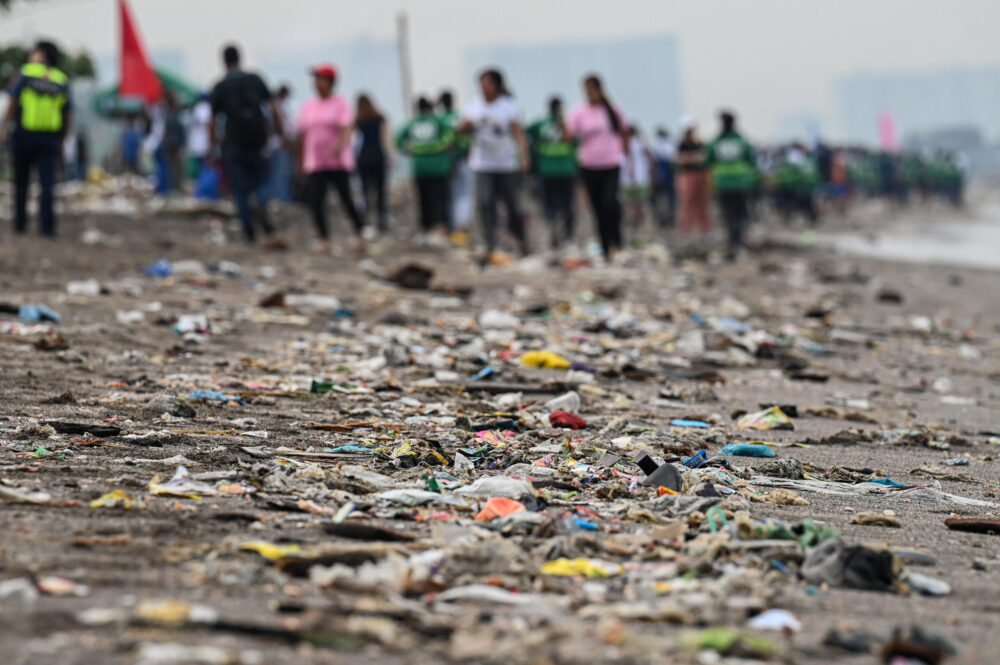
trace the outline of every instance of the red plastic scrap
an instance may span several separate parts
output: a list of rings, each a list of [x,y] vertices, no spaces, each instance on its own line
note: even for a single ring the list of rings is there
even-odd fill
[[[583,429],[587,427],[586,421],[576,415],[560,410],[556,410],[549,414],[549,422],[552,427],[560,427],[574,429]]]

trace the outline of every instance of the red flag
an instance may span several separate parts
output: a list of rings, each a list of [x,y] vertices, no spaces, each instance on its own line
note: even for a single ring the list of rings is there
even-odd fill
[[[163,89],[159,78],[151,66],[139,33],[126,0],[119,0],[120,25],[121,27],[120,86],[119,94],[124,97],[138,97],[149,103],[155,103],[163,97]]]

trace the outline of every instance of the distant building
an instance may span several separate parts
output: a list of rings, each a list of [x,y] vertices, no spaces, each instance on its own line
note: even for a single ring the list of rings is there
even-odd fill
[[[596,72],[603,78],[608,94],[648,136],[658,124],[674,128],[683,112],[677,41],[671,36],[526,45],[516,44],[484,46],[466,50],[463,57],[465,79],[462,83],[463,101],[476,94],[475,77],[485,67],[496,66],[503,70],[509,80],[512,91],[528,118],[542,114],[551,95],[562,95],[568,109],[582,100],[581,80],[588,73]]]
[[[988,136],[1000,136],[1000,68],[988,69],[958,69],[918,73],[874,74],[857,74],[840,80],[837,86],[837,94],[842,120],[842,128],[846,138],[874,143],[878,142],[878,116],[885,112],[893,116],[898,134],[902,136],[943,127],[968,126],[978,129]]]

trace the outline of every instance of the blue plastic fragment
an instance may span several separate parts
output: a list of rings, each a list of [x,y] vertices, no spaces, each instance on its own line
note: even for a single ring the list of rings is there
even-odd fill
[[[907,483],[900,483],[891,479],[887,478],[882,478],[878,479],[874,479],[867,482],[893,487],[908,487]]]
[[[170,277],[173,273],[173,269],[172,264],[169,259],[162,258],[145,269],[144,274],[151,277]]]
[[[372,454],[375,452],[373,449],[355,445],[344,445],[339,447],[331,448],[326,450],[327,453],[361,453]]]
[[[24,304],[19,307],[18,318],[29,323],[38,323],[42,321],[51,321],[57,323],[61,322],[61,316],[56,312],[44,305],[36,304]]]
[[[188,398],[193,399],[202,399],[212,401],[243,403],[243,398],[235,395],[226,395],[218,391],[198,391],[188,395]]]
[[[762,444],[734,443],[725,446],[719,453],[725,455],[752,457],[776,457],[775,452],[768,446]]]
[[[573,518],[576,526],[582,529],[592,531],[598,531],[598,525],[594,523],[578,518]]]
[[[671,420],[671,426],[680,427],[697,428],[706,429],[711,426],[707,423],[702,421],[678,419]]]
[[[494,368],[487,366],[472,376],[472,380],[478,380],[490,378],[494,377],[497,374]]]
[[[682,465],[692,469],[700,468],[708,459],[707,450],[703,450],[686,460],[682,461]]]

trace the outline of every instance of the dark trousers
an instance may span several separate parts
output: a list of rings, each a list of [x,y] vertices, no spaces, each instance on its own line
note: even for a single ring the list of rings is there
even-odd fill
[[[13,153],[15,188],[15,232],[24,233],[27,228],[27,203],[32,167],[37,168],[41,192],[39,209],[42,235],[51,236],[55,234],[54,191],[56,168],[60,150],[59,136],[55,134],[19,131],[14,134],[12,145]]]
[[[448,197],[447,174],[438,176],[415,176],[415,182],[418,194],[420,213],[420,224],[423,231],[427,233],[440,224],[447,226],[448,222]]]
[[[749,213],[747,195],[746,191],[722,191],[718,193],[718,200],[722,217],[727,229],[730,252],[733,252],[743,244],[743,237],[748,221]]]
[[[388,227],[387,177],[385,161],[378,163],[366,163],[362,162],[358,164],[358,173],[360,177],[367,211],[375,210],[378,216],[377,220],[379,229],[385,231]]]
[[[651,202],[660,226],[667,226],[672,225],[675,215],[677,195],[675,187],[675,177],[673,163],[661,159],[657,164],[657,179],[651,193]],[[662,198],[666,199],[666,208],[661,205]]]
[[[227,175],[246,240],[251,243],[256,237],[255,226],[255,213],[265,234],[270,235],[274,232],[265,209],[266,201],[262,191],[268,178],[268,160],[258,152],[251,152],[232,148],[224,150],[223,157]],[[256,198],[256,211],[251,205],[251,197]]]
[[[326,213],[326,194],[328,185],[332,185],[336,189],[342,205],[352,222],[355,231],[360,234],[363,228],[363,221],[353,198],[350,185],[350,172],[343,170],[322,170],[308,174],[307,189],[307,200],[318,232],[321,238],[326,239],[329,235]]]
[[[570,241],[574,237],[575,224],[574,196],[576,180],[574,176],[561,176],[557,177],[544,177],[541,180],[543,205],[546,218],[549,222],[551,229],[553,246],[557,245],[559,241]],[[558,226],[561,217],[563,224],[562,232],[560,233]]]
[[[509,229],[518,241],[523,252],[527,253],[527,245],[524,227],[524,220],[519,207],[518,190],[520,174],[515,172],[476,172],[476,198],[488,252],[493,252],[496,247],[499,217],[498,212],[499,202],[502,201],[506,210]]]
[[[622,247],[621,225],[622,211],[618,195],[619,189],[620,167],[605,169],[580,169],[581,177],[589,199],[596,221],[598,233],[605,257],[609,256],[611,251]]]

